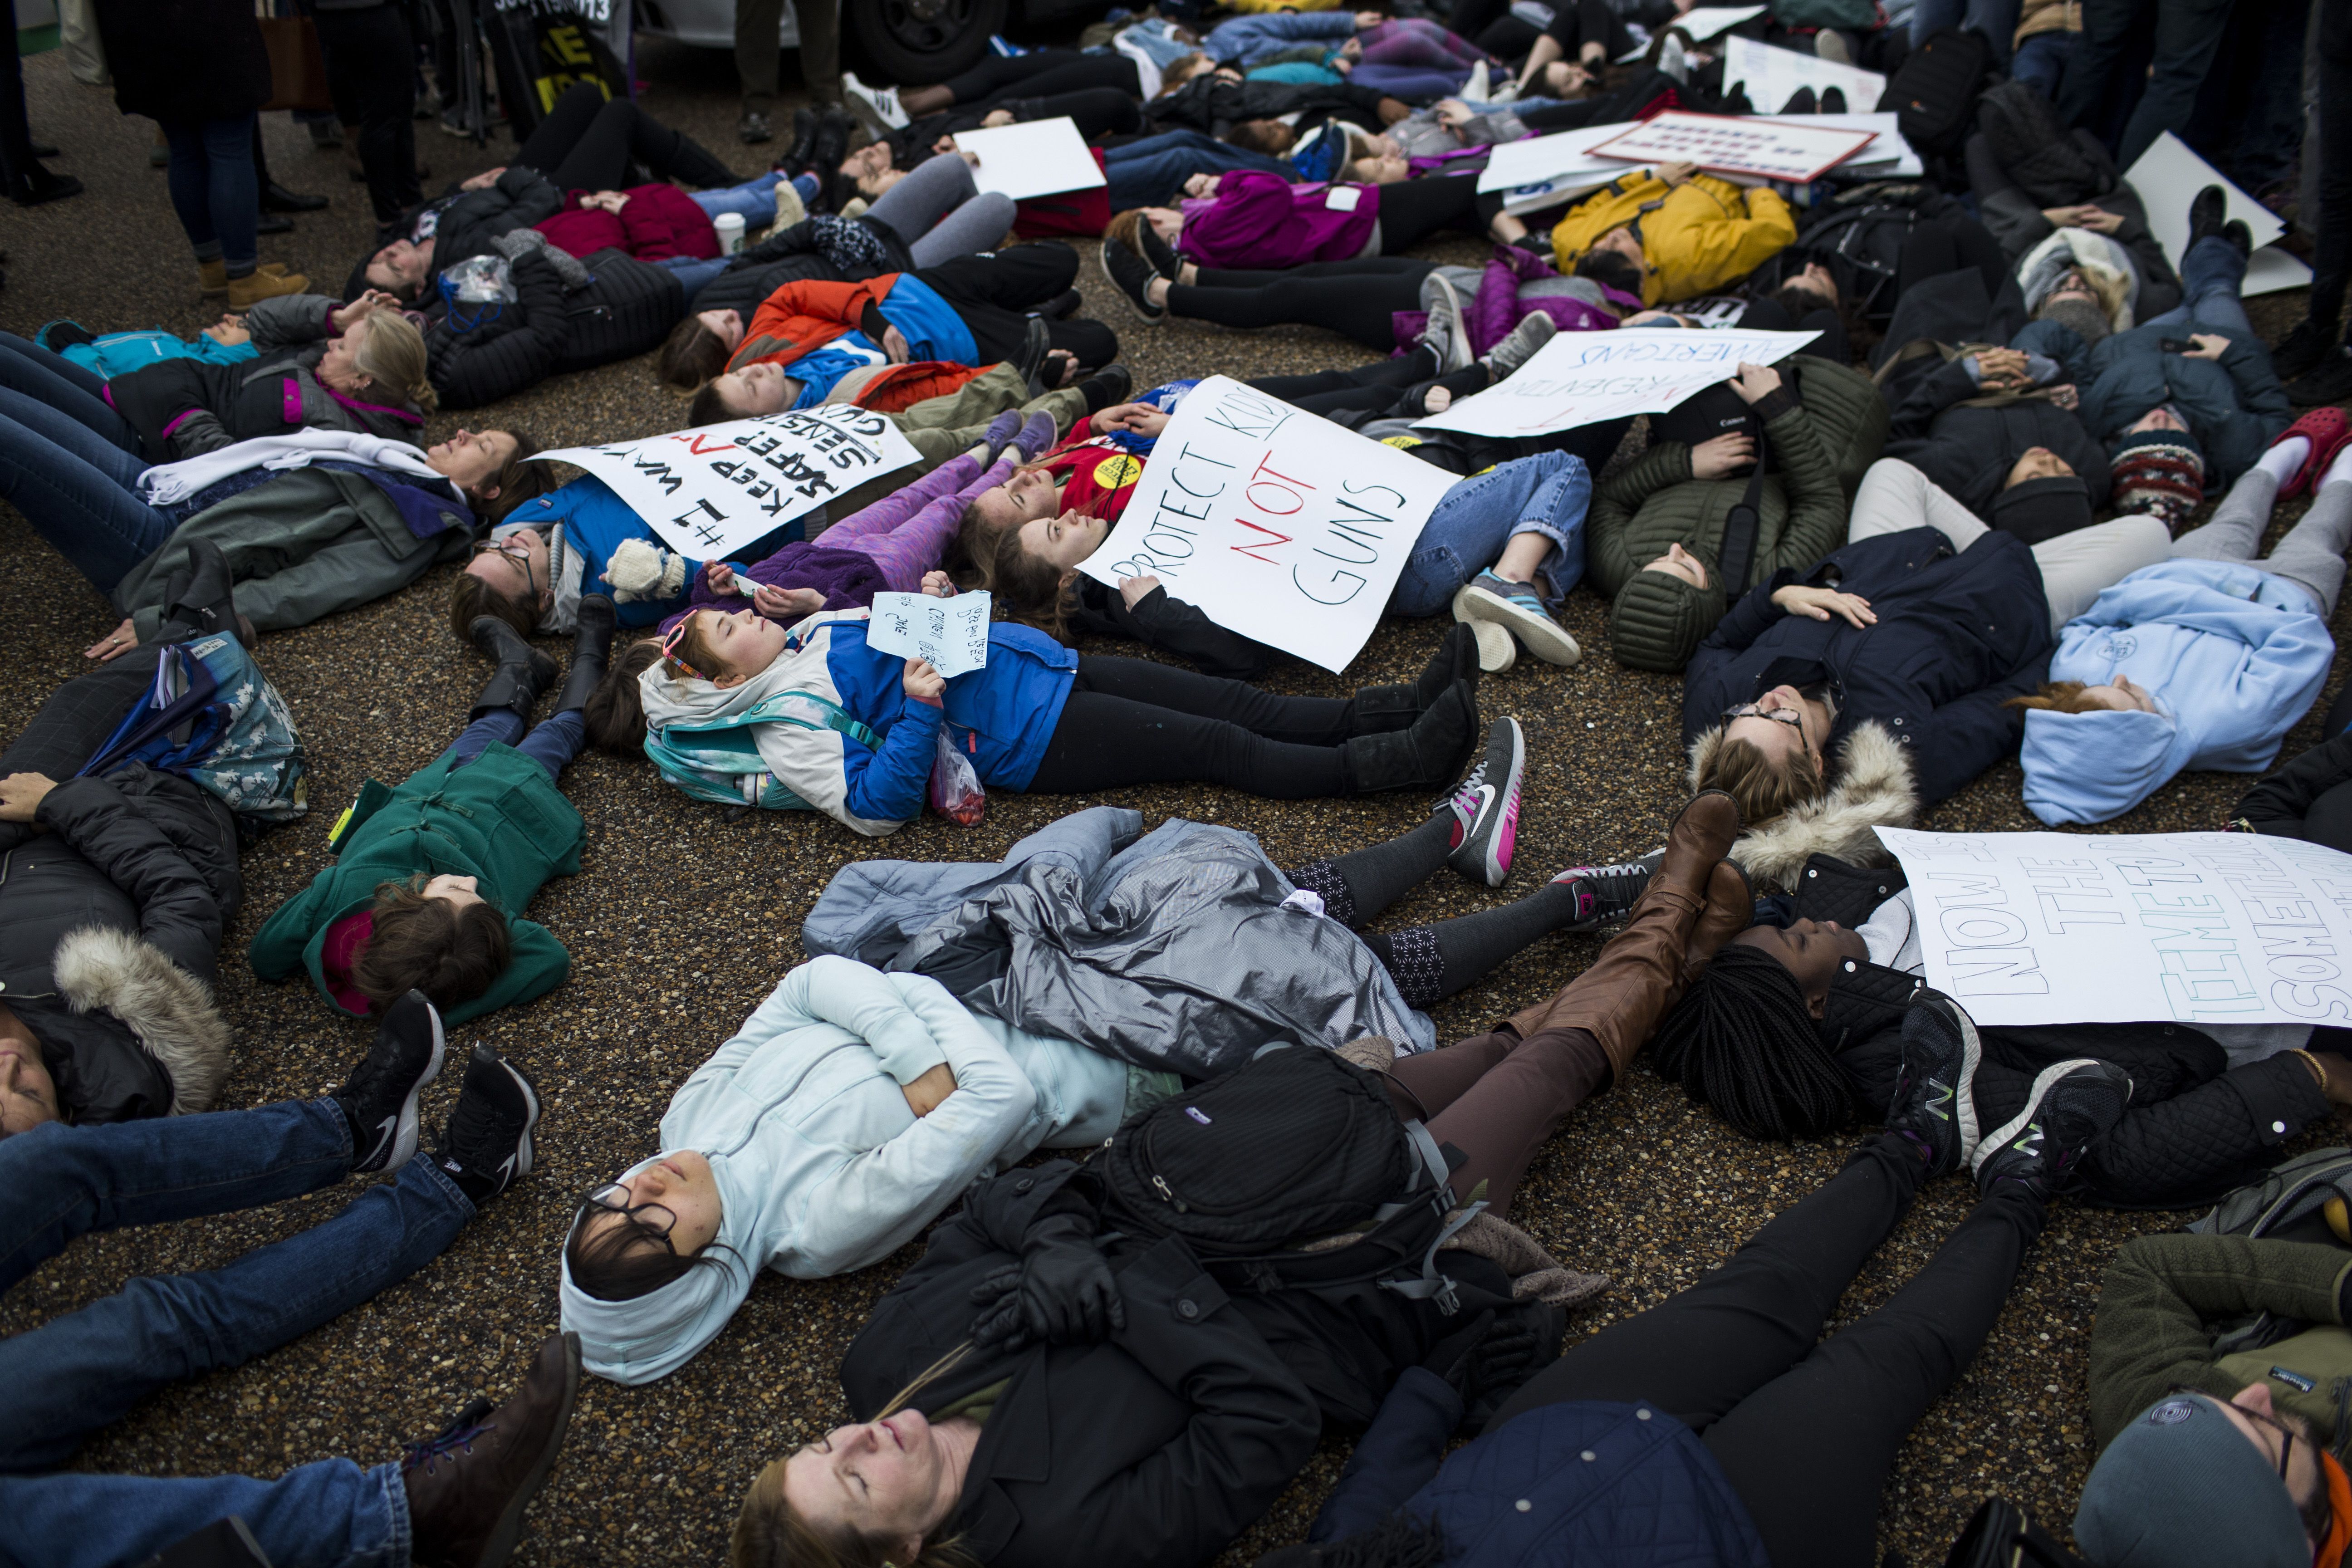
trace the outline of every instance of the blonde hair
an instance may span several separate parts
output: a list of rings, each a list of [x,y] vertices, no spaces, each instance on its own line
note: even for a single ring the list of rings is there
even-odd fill
[[[394,392],[427,414],[437,408],[437,395],[428,378],[428,358],[422,332],[404,315],[386,310],[373,312],[365,318],[367,329],[353,357],[355,368],[369,378],[374,388]]]
[[[2082,681],[2043,682],[2035,695],[2011,698],[2002,704],[2003,708],[2076,713],[2107,710],[2105,705],[2084,696],[2088,689]]]
[[[1752,829],[1825,794],[1822,773],[1811,756],[1802,749],[1776,761],[1751,742],[1725,737],[1708,756],[1695,783],[1696,789],[1720,788],[1732,796],[1743,821]]]

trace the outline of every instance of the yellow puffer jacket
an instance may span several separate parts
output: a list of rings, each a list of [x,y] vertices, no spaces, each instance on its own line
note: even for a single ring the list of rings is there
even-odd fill
[[[1708,294],[1748,273],[1794,241],[1797,226],[1786,200],[1767,187],[1743,187],[1712,176],[1697,175],[1674,187],[1650,174],[1624,176],[1576,206],[1552,230],[1559,268],[1568,271],[1605,233],[1632,223],[1643,252],[1643,301],[1649,306],[1672,303]]]

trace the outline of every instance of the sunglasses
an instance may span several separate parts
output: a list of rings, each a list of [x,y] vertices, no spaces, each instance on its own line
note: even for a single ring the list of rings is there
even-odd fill
[[[677,1249],[671,1237],[677,1220],[674,1211],[660,1204],[632,1205],[630,1191],[619,1183],[609,1183],[592,1190],[584,1201],[584,1208],[618,1215],[632,1220],[675,1253]]]

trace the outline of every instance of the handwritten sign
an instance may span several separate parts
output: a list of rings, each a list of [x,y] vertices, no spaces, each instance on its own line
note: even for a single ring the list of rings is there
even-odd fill
[[[867,647],[885,653],[927,660],[943,677],[951,678],[986,666],[992,597],[986,591],[972,591],[940,599],[918,593],[887,592],[875,595],[866,636]]]
[[[2352,856],[2301,840],[2248,834],[2080,835],[2053,833],[1949,834],[1880,827],[1876,833],[1901,862],[1912,890],[1928,984],[1958,999],[1980,1026],[2166,1020],[2192,1024],[2352,1024]]]
[[[663,541],[693,561],[718,560],[872,478],[919,461],[916,449],[885,415],[845,403],[741,419],[635,441],[542,452],[537,457],[574,464],[606,483]]]
[[[1205,378],[1176,408],[1110,537],[1079,569],[1110,586],[1138,575],[1156,575],[1171,595],[1193,605],[1215,623],[1337,672],[1343,671],[1367,640],[1432,510],[1455,481],[1455,476],[1223,376]]]
[[[1810,182],[1862,150],[1874,139],[1870,132],[1784,121],[1670,110],[1590,150],[1595,154],[1645,165],[1685,161],[1708,171],[1798,184]]]
[[[1636,414],[1666,412],[1705,388],[1734,377],[1741,362],[1770,364],[1796,353],[1820,334],[1811,331],[1777,332],[1732,328],[1716,331],[1637,329],[1557,334],[1517,374],[1486,391],[1454,404],[1445,413],[1418,422],[1420,426],[1498,438],[1521,437],[1585,426]]]

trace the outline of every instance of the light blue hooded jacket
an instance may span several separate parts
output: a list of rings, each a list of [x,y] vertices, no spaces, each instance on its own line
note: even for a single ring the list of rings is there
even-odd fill
[[[2137,805],[2184,768],[2258,773],[2272,765],[2285,732],[2306,712],[2324,684],[2334,653],[2333,639],[2306,589],[2244,563],[2175,559],[2141,569],[2104,591],[2089,610],[2063,627],[2048,679],[2101,686],[2125,675],[2149,690],[2159,711],[2028,712],[2022,743],[2025,803],[2039,819],[2052,825],[2105,822]]]
[[[697,1150],[709,1161],[723,1214],[710,1263],[651,1294],[628,1301],[599,1301],[577,1289],[565,1265],[561,1281],[562,1325],[581,1334],[586,1369],[618,1383],[639,1384],[670,1373],[714,1339],[746,1297],[761,1265],[794,1278],[821,1278],[863,1268],[898,1248],[960,1197],[976,1178],[1019,1161],[1039,1146],[1097,1145],[1118,1127],[1129,1097],[1130,1068],[1066,1041],[1039,1037],[970,1013],[936,981],[910,973],[890,974],[832,955],[793,969],[727,1043],[677,1091],[660,1126],[661,1152]],[[914,1116],[900,1089],[941,1062],[951,1068],[958,1087],[926,1117]]]

